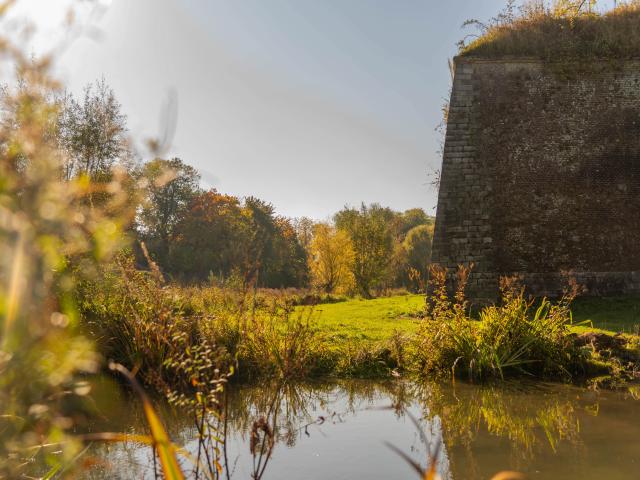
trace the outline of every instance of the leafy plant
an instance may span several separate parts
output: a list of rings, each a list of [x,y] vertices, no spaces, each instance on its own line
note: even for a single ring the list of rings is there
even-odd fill
[[[473,379],[492,377],[504,378],[508,373],[555,377],[560,376],[569,377],[584,365],[584,357],[575,345],[570,330],[572,318],[569,306],[576,294],[576,289],[569,291],[557,304],[543,298],[539,303],[525,299],[524,292],[514,281],[504,280],[502,284],[502,299],[500,304],[484,307],[480,312],[477,319],[471,318],[464,292],[469,270],[461,267],[458,273],[457,291],[453,300],[449,299],[446,284],[446,270],[435,266],[430,269],[434,290],[418,335],[417,353],[421,367],[424,371],[449,372],[453,374],[466,374]]]

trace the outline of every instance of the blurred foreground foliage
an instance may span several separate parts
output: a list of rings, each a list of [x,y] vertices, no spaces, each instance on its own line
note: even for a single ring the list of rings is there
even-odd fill
[[[37,59],[25,56],[9,38],[3,38],[0,47],[17,73],[17,79],[5,85],[1,96],[2,120],[0,131],[0,404],[0,477],[13,478],[35,472],[45,464],[56,471],[69,463],[80,451],[81,445],[67,434],[82,413],[78,402],[91,391],[84,375],[98,371],[100,360],[91,343],[80,331],[78,310],[74,301],[77,282],[94,277],[102,265],[127,243],[124,231],[133,219],[133,179],[114,162],[103,176],[94,175],[90,168],[80,167],[60,142],[61,88],[49,75],[50,61],[48,57]],[[0,13],[4,14],[11,4],[3,3]]]

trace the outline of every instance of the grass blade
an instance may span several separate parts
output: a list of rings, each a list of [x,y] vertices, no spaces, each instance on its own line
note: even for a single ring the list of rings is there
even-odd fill
[[[159,417],[156,413],[146,394],[133,375],[123,365],[112,363],[109,367],[125,376],[141,399],[143,403],[144,412],[151,431],[151,436],[158,454],[164,475],[167,480],[184,480],[184,475],[179,465],[176,454],[176,449],[169,437]]]

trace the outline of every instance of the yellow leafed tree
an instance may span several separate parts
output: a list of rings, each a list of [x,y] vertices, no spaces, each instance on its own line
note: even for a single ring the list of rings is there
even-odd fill
[[[353,271],[354,259],[354,252],[351,240],[346,232],[336,229],[328,224],[317,224],[314,229],[314,235],[310,247],[310,268],[314,287],[318,288],[328,293],[345,293],[353,289],[354,283]]]

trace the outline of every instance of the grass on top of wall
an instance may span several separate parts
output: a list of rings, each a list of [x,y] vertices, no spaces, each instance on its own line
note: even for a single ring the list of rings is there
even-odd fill
[[[632,2],[603,14],[582,14],[578,16],[555,15],[548,9],[534,11],[517,16],[510,21],[498,21],[481,27],[481,34],[468,44],[461,46],[460,55],[464,57],[483,57],[492,58],[505,56],[541,58],[548,61],[586,58],[625,59],[640,57],[640,2]]]

